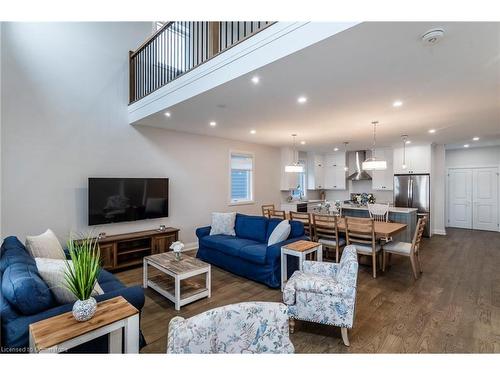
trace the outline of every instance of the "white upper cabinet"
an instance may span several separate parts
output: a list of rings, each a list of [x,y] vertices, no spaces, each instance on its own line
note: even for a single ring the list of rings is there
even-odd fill
[[[393,177],[394,173],[393,164],[393,150],[390,148],[379,148],[375,150],[375,158],[385,160],[387,161],[387,169],[382,171],[372,171],[372,190],[382,190],[393,191]]]
[[[346,190],[346,172],[344,168],[346,165],[346,156],[345,152],[340,152],[340,151],[325,155],[324,176],[324,189],[333,190]]]
[[[323,155],[311,152],[307,152],[307,188],[310,190],[324,189],[324,159]]]
[[[430,173],[431,169],[431,145],[418,145],[413,146],[409,144],[406,148],[406,169],[403,168],[403,147],[394,148],[394,156],[393,160],[394,164],[394,174],[423,174]]]
[[[285,172],[285,166],[293,163],[298,160],[298,152],[289,147],[282,147],[281,150],[281,175],[280,190],[285,191],[296,188],[298,179],[297,177],[297,173],[289,173]]]

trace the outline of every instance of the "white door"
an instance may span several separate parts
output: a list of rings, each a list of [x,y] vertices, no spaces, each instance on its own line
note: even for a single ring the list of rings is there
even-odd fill
[[[472,169],[449,169],[449,182],[448,186],[449,196],[449,213],[448,218],[449,226],[454,227],[472,229]]]
[[[473,170],[473,220],[472,225],[473,229],[496,231],[498,230],[498,168],[478,168]]]

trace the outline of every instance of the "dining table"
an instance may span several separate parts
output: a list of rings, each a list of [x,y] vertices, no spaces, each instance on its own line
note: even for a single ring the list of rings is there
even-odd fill
[[[388,222],[374,221],[374,228],[375,234],[377,238],[388,238],[392,237],[406,229],[408,225],[403,223]],[[346,232],[346,226],[345,217],[339,218],[337,223],[339,232]]]

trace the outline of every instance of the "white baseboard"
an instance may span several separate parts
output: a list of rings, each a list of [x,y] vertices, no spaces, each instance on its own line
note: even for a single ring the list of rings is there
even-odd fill
[[[444,229],[433,229],[432,232],[432,234],[441,235],[446,235],[446,230]]]
[[[198,242],[190,242],[192,243],[188,243],[184,244],[183,252],[187,251],[196,250],[198,249]]]

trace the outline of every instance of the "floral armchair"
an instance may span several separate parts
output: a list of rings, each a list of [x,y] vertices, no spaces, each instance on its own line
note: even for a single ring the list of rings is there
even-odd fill
[[[269,302],[246,302],[216,308],[187,319],[180,317],[175,317],[170,321],[168,331],[167,353],[195,353],[200,354],[223,353],[294,353],[294,348],[289,338],[289,333],[287,307],[283,303]]]
[[[309,261],[303,261],[303,271],[296,271],[286,284],[283,295],[284,302],[288,307],[290,319],[290,332],[293,333],[295,323],[294,319],[309,321],[341,327],[342,337],[345,345],[350,346],[347,330],[353,326],[355,308],[358,266],[357,254],[354,246],[350,245],[345,247],[340,263],[332,263]]]

